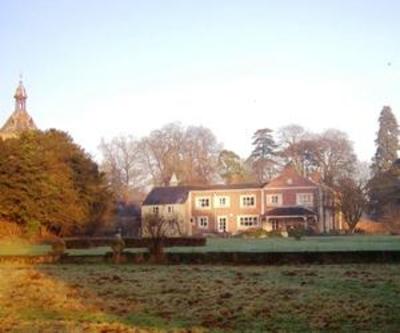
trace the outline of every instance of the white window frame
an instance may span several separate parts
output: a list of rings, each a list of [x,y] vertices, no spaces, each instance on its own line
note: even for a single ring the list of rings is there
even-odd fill
[[[226,195],[216,195],[214,198],[214,207],[217,208],[229,208],[230,206],[230,197]],[[225,204],[221,204],[221,199],[225,199]]]
[[[260,225],[260,220],[258,215],[240,215],[238,216],[237,217],[237,225],[238,229],[242,229],[259,227]],[[255,220],[257,221],[255,223],[250,225],[246,225],[242,224],[242,219],[247,219],[245,218]],[[243,221],[244,223],[246,222],[244,221]]]
[[[160,211],[160,207],[158,206],[153,206],[152,209],[152,213],[156,215],[159,215]]]
[[[167,210],[168,214],[173,214],[174,212],[174,206],[170,205],[167,207]]]
[[[257,203],[256,200],[256,195],[254,194],[250,194],[246,195],[240,195],[240,208],[255,208]],[[254,200],[254,204],[252,205],[245,205],[243,201],[246,198],[253,198]]]
[[[197,220],[197,224],[198,228],[203,229],[208,229],[209,225],[209,220],[208,216],[199,216],[195,219]],[[205,225],[201,225],[204,223],[205,221]]]
[[[198,196],[200,197],[196,197],[195,202],[197,210],[198,209],[203,209],[208,210],[206,209],[211,209],[211,197],[209,196]],[[200,204],[201,199],[202,200],[208,200],[209,205],[205,207]]]
[[[282,193],[271,193],[266,195],[267,206],[282,206],[282,201],[283,201],[282,197]],[[275,197],[279,198],[278,199],[278,202],[276,203],[271,200]]]
[[[217,226],[218,232],[223,232],[220,229],[220,219],[225,219],[225,232],[229,231],[228,230],[228,216],[224,215],[220,215],[218,216],[217,217]]]
[[[300,193],[296,193],[296,205],[302,206],[306,206],[309,207],[314,205],[314,197],[313,193],[309,192],[304,192]],[[305,197],[303,196],[308,196],[310,197],[310,201],[306,201],[306,202],[301,199]]]

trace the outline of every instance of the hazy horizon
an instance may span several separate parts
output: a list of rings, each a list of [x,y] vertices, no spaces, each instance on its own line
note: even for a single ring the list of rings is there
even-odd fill
[[[201,125],[210,128],[225,147],[245,157],[251,152],[251,136],[255,130],[266,127],[276,130],[285,125],[298,124],[311,131],[318,132],[328,128],[336,128],[348,133],[359,159],[369,161],[374,153],[379,113],[384,105],[390,105],[397,118],[400,113],[400,96],[397,92],[400,81],[400,46],[397,42],[400,26],[397,16],[400,6],[397,1],[337,1],[327,4],[314,1],[247,1],[195,2],[173,1],[115,1],[111,3],[99,1],[39,1],[31,2],[2,0],[0,16],[0,124],[4,123],[14,108],[13,95],[22,72],[28,95],[28,111],[41,129],[56,128],[69,132],[77,142],[93,155],[98,155],[97,148],[102,137],[108,140],[114,136],[130,134],[141,137],[167,123],[179,121],[184,125]]]

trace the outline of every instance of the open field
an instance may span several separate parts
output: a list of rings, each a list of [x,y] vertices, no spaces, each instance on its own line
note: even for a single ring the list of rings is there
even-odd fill
[[[0,266],[0,327],[2,332],[164,332],[232,332],[307,332],[311,331],[334,332],[378,331],[383,332],[398,332],[400,328],[400,265],[284,266],[277,267],[191,266],[128,266],[96,265],[86,266],[76,265],[14,266],[5,264]]]

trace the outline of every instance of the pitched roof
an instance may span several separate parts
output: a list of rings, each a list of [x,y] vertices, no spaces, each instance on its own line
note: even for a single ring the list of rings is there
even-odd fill
[[[194,187],[184,186],[169,186],[165,187],[154,187],[144,200],[143,205],[152,205],[173,204],[180,204],[184,203],[187,199],[189,191]]]
[[[237,184],[232,184],[226,185],[220,184],[201,186],[176,186],[154,187],[144,200],[143,205],[152,205],[175,204],[181,204],[186,202],[188,195],[190,191],[205,191],[220,190],[243,189],[258,189],[262,187],[262,184],[254,183],[241,183]]]
[[[222,190],[241,189],[258,189],[262,188],[264,184],[254,183],[238,183],[236,184],[216,184],[201,186],[196,189],[197,190]]]
[[[316,215],[316,214],[313,210],[303,207],[298,207],[294,206],[296,207],[280,207],[274,208],[268,211],[263,215],[267,216],[303,216]]]
[[[265,186],[266,189],[276,187],[291,187],[314,186],[319,186],[315,182],[305,177],[301,176],[293,166],[289,164],[284,169],[280,174],[280,175],[273,179],[267,184]]]

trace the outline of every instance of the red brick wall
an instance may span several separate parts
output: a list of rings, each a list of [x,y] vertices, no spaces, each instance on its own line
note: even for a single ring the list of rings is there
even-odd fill
[[[231,233],[236,233],[238,229],[237,217],[241,215],[255,215],[259,216],[261,213],[261,190],[257,189],[253,190],[238,190],[216,191],[195,191],[191,192],[191,209],[193,221],[192,225],[194,233],[205,232],[213,232],[217,231],[217,216],[226,216],[228,221],[227,231]],[[255,195],[256,200],[255,207],[240,207],[240,197],[243,195]],[[226,196],[230,198],[230,206],[226,208],[219,208],[214,205],[214,196]],[[209,209],[198,209],[196,206],[196,198],[200,197],[210,197],[211,205]],[[200,216],[207,216],[209,220],[208,229],[198,229],[197,218]]]

